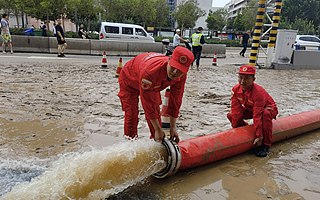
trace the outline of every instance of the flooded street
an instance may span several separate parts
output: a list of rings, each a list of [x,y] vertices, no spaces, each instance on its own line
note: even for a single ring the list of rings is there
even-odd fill
[[[122,155],[127,154],[126,148],[140,149],[133,143],[128,143],[123,137],[123,114],[118,96],[118,84],[115,75],[117,63],[112,61],[105,70],[99,67],[100,61],[94,62],[76,62],[71,55],[67,59],[34,61],[19,59],[10,62],[0,56],[0,199],[10,192],[17,185],[26,182],[19,190],[32,192],[30,180],[35,177],[41,177],[35,185],[41,183],[51,189],[44,189],[29,199],[40,199],[39,193],[48,199],[67,199],[64,193],[54,192],[55,186],[68,187],[67,174],[77,182],[80,176],[71,176],[71,172],[88,173],[83,178],[95,173],[95,180],[108,181],[110,177],[104,175],[100,171],[115,168],[107,174],[124,174],[119,183],[111,182],[107,192],[98,192],[89,195],[70,195],[71,199],[100,199],[104,197],[111,199],[193,199],[197,200],[222,199],[239,199],[316,200],[320,199],[320,129],[273,145],[269,156],[265,158],[258,158],[250,152],[211,164],[179,172],[175,175],[164,179],[156,179],[150,175],[162,167],[142,168],[147,165],[135,165],[131,168],[124,164],[106,165],[116,159],[120,163]],[[228,58],[235,60],[234,64],[223,61],[216,66],[211,65],[212,59],[202,59],[200,71],[190,70],[188,77],[182,106],[177,124],[181,140],[230,129],[230,124],[226,116],[230,108],[231,87],[237,83],[237,72],[239,65],[248,62],[233,55]],[[256,82],[264,87],[273,97],[279,109],[278,118],[320,108],[320,70],[275,70],[257,69]],[[147,160],[155,166],[163,162],[158,154],[146,155],[137,153],[126,159],[138,158],[142,163]],[[149,130],[140,105],[139,140],[149,140]],[[159,148],[156,144],[146,142],[141,145],[141,150]],[[76,189],[72,186],[68,194],[77,194]],[[26,199],[26,196],[16,195],[14,199]],[[104,158],[103,154],[116,156],[112,158]],[[52,190],[57,196],[49,197]],[[122,154],[118,154],[113,150],[118,149]],[[67,165],[68,160],[75,165]],[[92,186],[82,186],[87,189]],[[137,171],[135,178],[133,171]]]

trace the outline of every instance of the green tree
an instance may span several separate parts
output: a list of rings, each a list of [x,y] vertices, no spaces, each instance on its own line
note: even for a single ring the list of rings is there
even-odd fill
[[[227,11],[224,9],[218,9],[217,11],[213,12],[210,10],[207,18],[206,21],[208,29],[212,31],[212,32],[216,30],[217,31],[222,31],[222,30],[226,23]]]
[[[100,5],[103,11],[101,14],[102,14],[103,21],[118,22],[120,23],[133,22],[133,14],[135,10],[135,7],[134,0],[126,0],[128,1],[120,0],[100,0]]]
[[[320,1],[318,0],[284,0],[283,5],[282,13],[282,17],[285,18],[281,21],[285,21],[287,24],[291,24],[291,26],[297,26],[295,25],[294,25],[298,19],[302,19],[301,20],[300,22],[305,23],[305,22],[312,23],[317,32],[320,33],[320,19],[319,15],[320,7]]]
[[[309,20],[297,18],[296,20],[290,23],[284,19],[280,24],[280,28],[287,29],[289,29],[298,30],[298,34],[310,34],[312,35],[316,33],[316,27],[314,26],[312,21],[307,21]]]
[[[319,25],[320,23],[319,10],[320,12],[320,1],[318,0],[284,0],[283,4],[284,3],[282,11],[283,15],[287,20],[287,21],[291,22],[295,21],[297,17],[301,19],[305,19],[309,21],[313,21],[314,26],[315,25]]]
[[[0,10],[4,10],[6,12],[4,13],[10,14],[10,13],[15,15],[18,28],[19,26],[20,28],[20,23],[19,16],[21,13],[25,11],[25,7],[26,1],[20,0],[12,0],[10,1],[0,0]],[[24,26],[24,22],[22,22],[22,26]]]
[[[194,27],[197,20],[201,17],[205,15],[205,11],[200,8],[199,8],[198,4],[196,0],[186,0],[188,1],[183,1],[182,3],[178,5],[176,10],[173,14],[173,16],[181,28],[181,29],[188,28],[192,28]]]
[[[257,12],[258,5],[258,0],[251,0],[243,11],[242,14],[242,18],[243,26],[242,31],[251,30],[253,29],[255,24]]]
[[[226,29],[228,30],[232,30],[233,32],[234,27],[233,29],[234,24],[234,20],[236,19],[232,18],[229,18],[231,19],[227,19],[226,24]]]
[[[245,23],[244,18],[242,13],[239,13],[236,17],[233,23],[233,30],[236,31],[244,31],[245,29]]]
[[[156,19],[156,13],[155,0],[147,0],[149,1],[141,0],[137,0],[135,10],[135,14],[137,21],[140,21],[143,27],[153,24],[153,20],[154,22]]]
[[[255,24],[256,17],[258,5],[258,0],[251,0],[247,5],[241,12],[239,12],[235,19],[231,20],[228,20],[228,22],[227,29],[236,31],[240,31],[242,32],[248,30],[252,30]]]
[[[161,30],[161,28],[164,27],[169,26],[169,20],[168,16],[169,12],[169,7],[166,0],[156,0],[155,2],[156,14],[156,20],[154,20],[154,26],[159,28],[160,32]]]
[[[122,23],[134,23],[139,24],[145,26],[153,25],[156,20],[157,14],[157,7],[156,7],[157,0],[147,0],[149,1],[141,0],[101,0],[100,5],[103,11],[102,16],[105,21],[117,22]]]
[[[84,1],[80,0],[68,0],[66,3],[66,8],[67,8],[66,12],[67,16],[70,20],[76,24],[77,28],[80,24],[84,24],[87,29],[89,30],[93,30],[97,29],[97,27],[93,28],[90,27],[95,26],[98,20],[98,14],[100,10],[98,6],[97,5],[95,0],[88,0]]]

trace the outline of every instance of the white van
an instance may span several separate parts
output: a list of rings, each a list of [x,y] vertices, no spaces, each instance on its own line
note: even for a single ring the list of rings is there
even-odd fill
[[[138,25],[132,24],[117,23],[107,22],[102,22],[101,25],[99,36],[100,41],[101,40],[118,41],[123,41],[150,42],[154,42],[154,38],[147,33],[143,27]]]

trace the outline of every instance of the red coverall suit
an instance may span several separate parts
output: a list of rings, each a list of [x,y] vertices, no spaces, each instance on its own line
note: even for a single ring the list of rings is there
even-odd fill
[[[150,138],[154,138],[155,131],[150,120],[151,119],[158,119],[161,126],[160,106],[161,100],[160,91],[170,86],[170,94],[168,106],[168,115],[177,118],[178,116],[180,107],[182,103],[182,99],[186,80],[186,75],[176,80],[170,80],[167,76],[167,66],[170,58],[158,53],[145,53],[137,56],[125,64],[121,71],[119,79],[120,90],[118,94],[121,101],[123,111],[125,112],[124,127],[124,134],[132,138],[138,137],[137,136],[138,116],[139,112],[138,108],[139,94],[151,134]]]
[[[257,138],[263,136],[263,144],[271,148],[272,138],[272,119],[275,119],[278,113],[277,107],[273,99],[259,84],[253,83],[251,89],[243,92],[241,85],[237,84],[232,89],[231,108],[231,112],[227,116],[231,123],[233,128],[248,125],[243,119],[253,119],[254,126],[255,132]]]

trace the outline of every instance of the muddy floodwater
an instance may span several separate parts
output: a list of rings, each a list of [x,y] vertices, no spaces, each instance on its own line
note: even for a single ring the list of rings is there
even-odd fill
[[[76,157],[94,149],[88,157],[98,159],[102,156],[98,149],[120,144],[118,152],[126,152],[120,146],[126,141],[123,137],[123,114],[117,94],[118,84],[115,76],[116,63],[111,63],[103,70],[98,63],[73,62],[71,55],[68,62],[54,60],[30,61],[19,60],[8,62],[1,58],[0,67],[0,199],[16,187],[28,187],[28,183],[34,178],[43,176],[54,164],[57,169],[71,167],[62,163],[60,165],[56,161],[68,155]],[[311,132],[273,145],[267,158],[258,158],[249,152],[215,163],[179,172],[173,176],[163,179],[157,179],[146,174],[142,175],[116,189],[111,187],[108,199],[192,199],[199,200],[224,199],[254,200],[261,199],[292,200],[320,200],[320,130]],[[239,65],[228,64],[212,66],[210,59],[202,59],[200,71],[190,70],[188,77],[182,106],[177,124],[181,139],[191,138],[226,130],[231,128],[226,116],[230,108],[231,87],[237,83],[237,70]],[[274,97],[279,109],[278,118],[310,110],[320,109],[320,70],[277,70],[257,69],[256,83],[260,84]],[[149,137],[148,128],[140,105],[139,138],[146,141]],[[59,175],[43,181],[55,185],[63,185],[64,177]],[[132,174],[126,165],[119,165],[119,170],[112,173]],[[93,165],[85,166],[85,161],[73,161],[81,165],[76,168],[84,171]],[[157,153],[150,160],[151,165],[161,164],[157,159]],[[84,199],[99,199],[93,195],[80,197]],[[104,153],[117,154],[111,150],[105,149]],[[36,196],[30,199],[42,199]],[[86,163],[95,163],[90,160]]]

